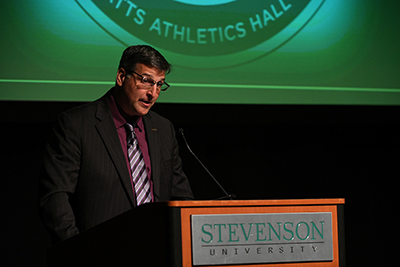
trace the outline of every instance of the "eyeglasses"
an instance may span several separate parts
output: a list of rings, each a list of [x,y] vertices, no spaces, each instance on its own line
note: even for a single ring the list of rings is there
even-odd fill
[[[166,91],[170,86],[169,84],[164,81],[159,81],[157,82],[152,79],[152,78],[144,76],[135,72],[136,71],[129,71],[135,74],[141,78],[141,82],[147,90],[148,89],[152,88],[155,84],[156,85],[158,86],[156,87],[162,91]]]

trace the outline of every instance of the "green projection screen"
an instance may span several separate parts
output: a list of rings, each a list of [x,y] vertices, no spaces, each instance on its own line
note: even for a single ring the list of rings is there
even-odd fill
[[[1,11],[1,26],[0,100],[33,101],[89,101],[99,98],[113,85],[120,55],[129,44],[149,44],[159,49],[174,67],[167,79],[172,88],[161,94],[159,101],[166,103],[267,104],[366,105],[400,105],[400,40],[398,16],[400,5],[399,1],[365,0],[138,0],[73,0],[65,1],[43,0],[39,1],[28,0],[24,1],[3,1]]]

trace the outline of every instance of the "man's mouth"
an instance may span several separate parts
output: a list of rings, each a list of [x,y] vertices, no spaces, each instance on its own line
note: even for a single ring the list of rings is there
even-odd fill
[[[150,105],[153,103],[151,101],[141,100],[140,101],[146,105]]]

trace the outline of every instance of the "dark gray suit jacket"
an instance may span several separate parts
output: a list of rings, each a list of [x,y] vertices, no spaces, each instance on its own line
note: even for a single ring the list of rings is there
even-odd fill
[[[45,149],[43,173],[39,181],[39,205],[43,222],[50,232],[54,243],[68,238],[135,207],[135,201],[127,165],[106,97],[109,92],[97,101],[70,110],[61,114]],[[183,171],[174,129],[170,121],[151,111],[143,119],[151,159],[152,177],[155,201],[165,201],[175,199],[193,199],[189,183]]]

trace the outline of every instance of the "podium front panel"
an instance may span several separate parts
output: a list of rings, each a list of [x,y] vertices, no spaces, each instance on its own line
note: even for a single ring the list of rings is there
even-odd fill
[[[335,267],[339,266],[339,249],[338,208],[336,204],[344,204],[344,200],[331,204],[327,204],[316,201],[304,204],[300,200],[296,206],[292,202],[284,206],[284,202],[276,203],[247,201],[245,205],[241,205],[239,200],[236,207],[235,202],[220,203],[220,206],[205,202],[196,207],[181,207],[182,266],[218,266],[235,267],[240,266],[297,267],[304,266]],[[342,259],[340,267],[345,264]]]

